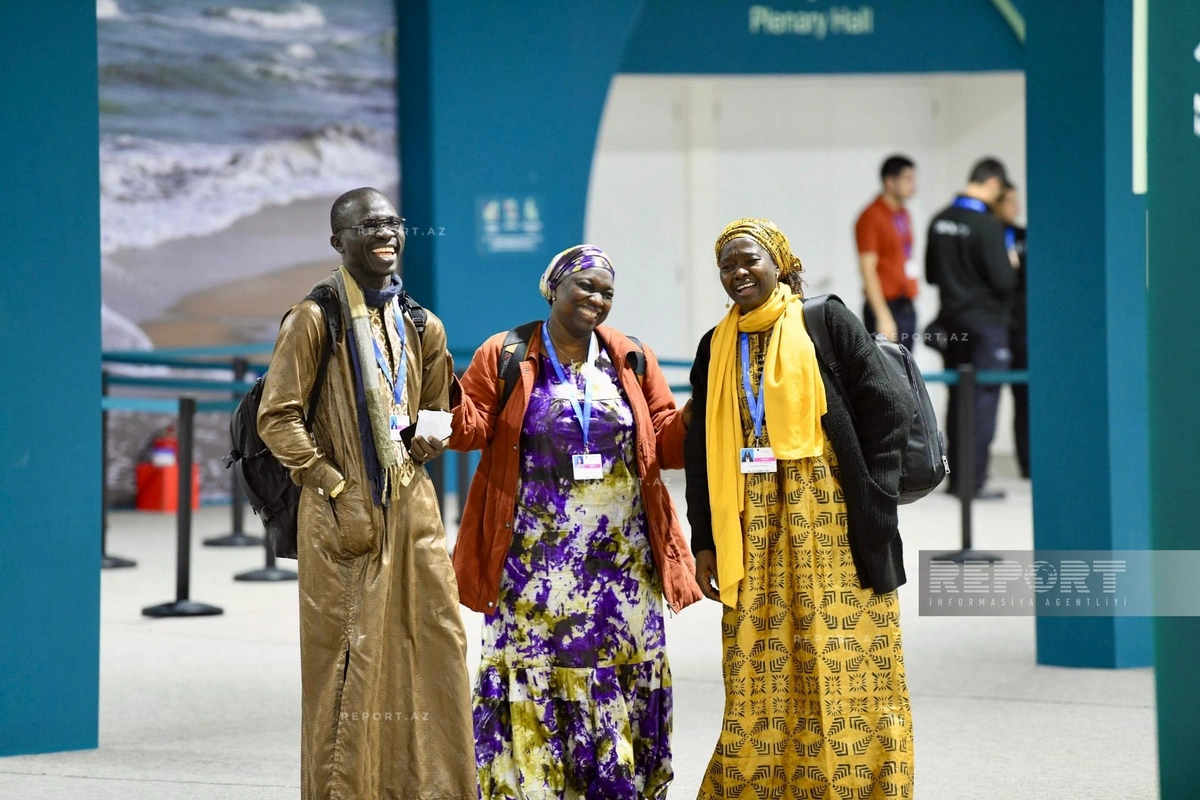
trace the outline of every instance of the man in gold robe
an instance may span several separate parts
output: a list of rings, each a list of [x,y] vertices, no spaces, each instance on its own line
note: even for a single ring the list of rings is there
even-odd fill
[[[334,292],[341,309],[340,322],[316,408],[307,408],[329,336],[321,305],[308,299],[293,308],[283,323],[263,389],[258,420],[260,436],[302,489],[298,515],[298,555],[302,689],[302,797],[306,800],[417,800],[477,797],[465,636],[438,502],[424,463],[444,451],[440,439],[407,436],[420,410],[447,410],[453,370],[442,322],[428,311],[422,334],[413,323],[396,274],[405,240],[404,224],[387,198],[375,189],[357,189],[338,198],[331,211],[332,242],[342,264],[317,290]]]

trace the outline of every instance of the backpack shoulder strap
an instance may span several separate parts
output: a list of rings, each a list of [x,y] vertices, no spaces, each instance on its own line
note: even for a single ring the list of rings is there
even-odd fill
[[[831,295],[820,295],[803,299],[803,314],[807,331],[819,356],[840,383],[841,367],[833,347],[826,319],[826,305]]]
[[[416,328],[419,337],[423,339],[424,334],[428,317],[428,312],[411,297],[406,291],[402,291],[400,295],[401,304]]]
[[[507,333],[499,355],[498,366],[498,395],[499,399],[498,410],[505,408],[510,397],[520,377],[520,364],[525,359],[533,332],[542,324],[542,320],[534,320],[518,326]]]
[[[643,344],[638,338],[631,336],[626,336],[633,344],[635,349],[628,354],[628,358],[632,359],[633,368],[640,385],[643,382],[646,370],[646,358]]]
[[[339,338],[341,325],[341,310],[340,301],[335,292],[327,286],[317,286],[305,299],[315,301],[321,309],[326,325],[326,337],[321,358],[310,394],[305,417],[305,427],[310,432],[325,381],[333,350]]]
[[[803,299],[803,311],[806,328],[818,356],[828,367],[838,391],[845,404],[852,421],[857,429],[856,415],[842,378],[842,368],[833,345],[826,318],[826,309],[829,301],[842,302],[838,295],[826,294]]]

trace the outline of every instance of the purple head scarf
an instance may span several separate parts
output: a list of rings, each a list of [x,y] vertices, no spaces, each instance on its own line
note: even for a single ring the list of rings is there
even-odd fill
[[[615,271],[608,257],[601,249],[589,244],[583,244],[572,247],[557,254],[550,262],[542,276],[539,287],[541,294],[550,303],[554,291],[565,277],[576,272],[591,268],[600,268],[606,270],[615,277]]]

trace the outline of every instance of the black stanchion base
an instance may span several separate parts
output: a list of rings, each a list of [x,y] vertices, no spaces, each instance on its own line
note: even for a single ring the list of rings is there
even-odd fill
[[[264,568],[235,575],[233,579],[237,581],[258,582],[275,582],[292,581],[297,580],[298,576],[296,572],[276,567],[264,567]]]
[[[144,616],[156,618],[206,616],[211,616],[224,614],[222,608],[191,600],[179,600],[145,608],[141,611]]]
[[[136,567],[137,561],[115,556],[103,555],[101,561],[101,569],[127,568]]]
[[[233,533],[228,535],[206,539],[203,543],[205,546],[222,547],[260,547],[264,545],[264,540],[260,537],[251,536],[244,534]]]
[[[941,554],[930,557],[930,560],[939,561],[948,561],[957,563],[976,562],[982,561],[989,562],[995,562],[1001,560],[1003,557],[981,551],[970,549],[972,550],[961,550]]]

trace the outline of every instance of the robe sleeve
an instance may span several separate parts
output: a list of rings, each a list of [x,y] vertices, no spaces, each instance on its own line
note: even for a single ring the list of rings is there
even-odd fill
[[[327,331],[321,310],[315,302],[305,301],[292,308],[282,324],[269,370],[265,376],[257,420],[260,437],[298,485],[317,489],[327,496],[345,477],[316,444],[304,424],[306,408],[325,342]]]

